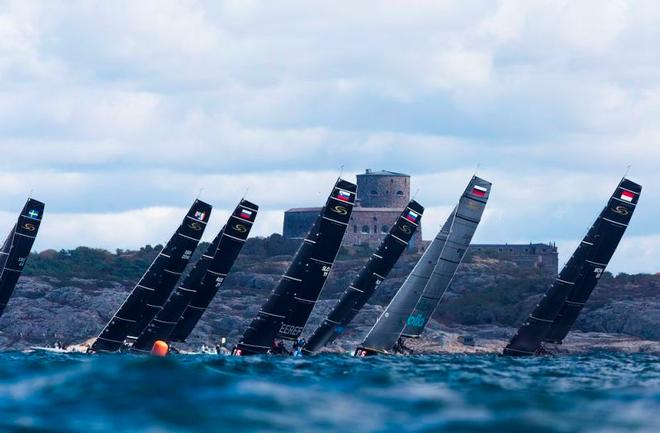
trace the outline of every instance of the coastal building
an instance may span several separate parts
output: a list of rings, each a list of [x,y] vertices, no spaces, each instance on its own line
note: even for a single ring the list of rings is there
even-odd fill
[[[398,217],[410,200],[410,175],[383,170],[377,171],[367,169],[364,173],[357,175],[357,184],[358,188],[356,204],[343,242],[343,246],[354,246],[367,245],[373,248],[377,248],[387,235]],[[304,238],[318,215],[321,208],[297,208],[286,211],[284,219],[283,234],[284,238]],[[410,249],[417,250],[421,247],[422,232],[420,227],[416,232],[410,244]]]
[[[406,174],[383,170],[378,171],[367,169],[364,173],[357,175],[357,201],[343,242],[344,246],[352,247],[366,245],[372,248],[377,248],[388,233],[392,225],[410,200],[410,176]],[[558,251],[554,244],[531,244],[475,244],[470,247],[470,251],[477,255],[512,261],[522,268],[539,269],[555,276],[558,271]],[[315,208],[296,208],[285,211],[283,230],[283,237],[293,239],[304,239],[322,208]],[[422,240],[422,226],[415,234],[410,244],[410,251],[423,250],[430,242]]]

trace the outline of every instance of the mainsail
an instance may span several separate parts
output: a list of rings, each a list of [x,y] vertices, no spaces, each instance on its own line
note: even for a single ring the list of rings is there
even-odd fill
[[[171,293],[189,261],[202,236],[207,224],[212,208],[209,204],[196,200],[176,232],[156,258],[144,275],[93,344],[90,350],[94,352],[114,352],[119,350],[127,338],[136,339],[161,308]]]
[[[351,216],[356,196],[357,186],[340,178],[336,183],[331,194],[316,221],[294,257],[292,262],[285,274],[244,334],[234,351],[234,355],[245,355],[267,353],[275,339],[296,340],[301,334],[333,265]]]
[[[482,179],[474,176],[469,183],[457,206],[453,211],[434,240],[429,246],[411,273],[372,328],[363,342],[355,353],[362,356],[377,353],[387,353],[393,350],[397,344],[401,335],[432,277],[436,281],[440,280],[445,261],[438,267],[439,263],[448,241],[455,245],[462,242],[452,230],[455,222],[468,215],[467,223],[477,223],[472,225],[475,229],[480,219],[475,217],[475,211],[479,218],[490,193],[490,184]],[[435,290],[444,292],[446,285],[427,291],[431,297],[440,299]],[[450,255],[446,255],[445,259],[452,260]],[[428,318],[418,325],[425,325]],[[454,262],[461,262],[454,257]],[[439,272],[434,274],[436,267]]]
[[[610,261],[632,217],[642,189],[640,185],[624,178],[618,186],[605,207],[557,278],[531,314],[506,347],[503,354],[514,356],[530,356],[541,352],[543,341],[560,343],[568,333]]]
[[[163,307],[149,324],[132,346],[133,350],[149,352],[156,340],[166,340],[183,342],[193,330],[221,286],[234,263],[248,236],[258,212],[258,206],[246,200],[242,200],[233,212],[228,221],[196,264],[191,272],[173,293]]]
[[[17,222],[10,232],[0,250],[0,316],[2,315],[26,263],[39,229],[45,206],[44,203],[38,201],[30,198],[27,201],[18,218]]]
[[[413,200],[407,206],[397,220],[387,236],[350,286],[345,291],[333,309],[309,339],[304,347],[303,352],[307,354],[313,353],[338,338],[374,293],[376,289],[388,275],[408,245],[421,222],[424,209],[420,204]]]

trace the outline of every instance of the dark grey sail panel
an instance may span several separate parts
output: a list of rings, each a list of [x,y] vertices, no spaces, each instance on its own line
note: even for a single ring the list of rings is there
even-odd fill
[[[308,354],[313,353],[342,335],[345,329],[374,293],[377,288],[390,272],[408,245],[421,222],[424,209],[421,205],[413,200],[407,206],[397,220],[387,236],[355,279],[342,295],[336,305],[323,322],[315,331],[306,344],[303,351]]]
[[[490,193],[490,184],[475,176],[470,181],[458,204],[445,223],[414,269],[370,331],[364,341],[355,352],[361,356],[376,353],[388,353],[395,348],[411,314],[417,305],[428,284],[445,248],[446,243],[452,234],[452,226],[457,219],[456,216],[459,212],[459,208],[471,206],[479,208],[480,204],[473,200],[463,200],[466,194],[483,199],[487,199]],[[461,209],[459,215],[468,215],[467,210]],[[488,187],[481,186],[483,184]]]
[[[439,258],[447,238],[454,211],[428,247],[407,278],[369,332],[358,350],[365,352],[386,352],[390,350],[398,339],[408,317],[418,301],[428,281]]]
[[[258,206],[246,200],[242,200],[230,216],[226,224],[219,233],[196,264],[191,272],[172,294],[166,303],[134,343],[132,349],[139,351],[150,351],[156,340],[163,340],[183,342],[194,328],[227,276],[246,240],[251,230],[258,211]]]
[[[10,232],[0,250],[0,316],[2,315],[10,298],[13,293],[19,278],[27,261],[38,232],[45,207],[44,203],[30,198],[28,199],[21,212],[16,223]]]
[[[410,338],[419,338],[428,322],[432,316],[453,279],[459,265],[462,261],[480,222],[491,191],[491,183],[474,176],[460,200],[452,219],[449,235],[435,268],[414,310],[406,320],[406,325],[401,335]]]
[[[580,277],[572,289],[554,321],[550,329],[544,338],[545,342],[561,344],[570,331],[613,256],[631,219],[642,191],[643,187],[625,178],[621,183],[598,222],[600,236],[591,249],[589,257],[585,262]]]
[[[542,348],[542,343],[545,339],[561,342],[572,325],[579,311],[586,300],[598,281],[610,260],[630,221],[641,192],[641,186],[624,178],[605,207],[561,272],[559,276],[548,290],[525,322],[503,351],[503,355],[518,356],[529,356],[537,354]],[[565,315],[559,318],[562,309]]]
[[[190,209],[179,227],[165,247],[159,254],[116,313],[97,338],[91,348],[92,352],[114,352],[120,350],[127,338],[137,339],[139,335],[162,307],[174,288],[199,242],[206,227],[212,206],[197,199]]]
[[[266,353],[275,339],[295,340],[300,336],[333,265],[351,216],[356,196],[357,186],[339,178],[315,223],[295,255],[291,264],[281,280],[248,328],[234,351],[235,355],[244,355]]]

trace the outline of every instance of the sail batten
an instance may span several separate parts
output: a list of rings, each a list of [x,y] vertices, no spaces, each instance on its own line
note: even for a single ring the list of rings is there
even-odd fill
[[[355,353],[363,356],[370,353],[386,353],[395,350],[401,336],[418,337],[422,332],[443,296],[466,252],[483,213],[491,190],[491,183],[474,176],[468,184],[458,203],[434,240],[425,252],[409,276],[371,329],[363,342]]]
[[[313,353],[330,343],[343,334],[346,328],[375,292],[378,287],[390,272],[406,248],[416,231],[425,209],[415,201],[411,201],[401,214],[380,246],[339,299],[337,303],[321,324],[314,332],[305,345],[303,352],[309,354]]]
[[[138,337],[160,310],[170,295],[203,235],[212,207],[208,204],[196,199],[177,230],[161,252],[156,257],[148,269],[110,321],[104,328],[93,344],[90,350],[94,352],[115,352],[121,349],[127,339],[137,339]]]
[[[613,193],[605,207],[589,230],[585,237],[564,267],[557,278],[539,302],[526,321],[512,338],[502,354],[514,356],[533,355],[542,351],[542,342],[560,344],[569,332],[609,263],[631,219],[642,190],[641,186],[624,178]]]
[[[1,317],[14,291],[18,281],[26,263],[39,230],[45,207],[44,203],[33,199],[29,198],[25,204],[14,226],[0,249],[0,315]]]
[[[234,351],[235,355],[244,355],[266,353],[275,339],[296,340],[301,334],[331,270],[342,242],[356,199],[357,186],[339,178],[318,217],[296,253],[291,264],[280,281],[247,329]]]

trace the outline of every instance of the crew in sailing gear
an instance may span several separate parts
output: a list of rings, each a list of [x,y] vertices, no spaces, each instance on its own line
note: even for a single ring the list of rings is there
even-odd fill
[[[413,350],[405,346],[404,342],[402,337],[399,337],[394,348],[394,352],[398,354],[402,354],[409,355],[413,354]]]
[[[274,340],[272,344],[271,348],[269,351],[271,355],[289,355],[291,354],[287,349],[285,346],[283,341],[278,341]]]
[[[296,357],[302,356],[302,350],[306,342],[304,338],[299,338],[293,345],[293,356]]]
[[[222,337],[220,341],[216,346],[216,353],[219,355],[229,355],[230,351],[226,348],[226,337]]]

